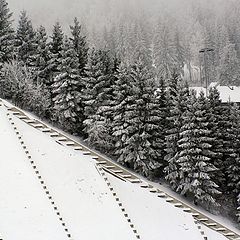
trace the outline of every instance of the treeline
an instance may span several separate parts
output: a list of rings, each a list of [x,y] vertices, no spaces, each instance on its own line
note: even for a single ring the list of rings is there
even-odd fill
[[[71,33],[70,37],[65,35],[59,23],[54,25],[52,34],[49,39],[44,28],[34,29],[25,11],[21,13],[16,31],[12,28],[10,11],[5,0],[0,0],[0,96],[12,100],[16,105],[34,112],[40,117],[48,120],[71,133],[83,137],[88,144],[110,156],[123,165],[147,177],[157,179],[165,179],[175,191],[193,200],[196,204],[200,204],[209,210],[231,204],[230,208],[236,215],[240,200],[240,111],[237,105],[229,103],[224,105],[220,100],[218,91],[214,88],[210,90],[207,98],[202,92],[199,96],[189,90],[188,84],[181,80],[177,67],[172,65],[166,78],[160,78],[152,65],[148,60],[149,56],[143,43],[135,52],[133,63],[127,64],[111,52],[105,49],[89,49],[87,39],[82,33],[80,24],[76,18],[70,27]]]

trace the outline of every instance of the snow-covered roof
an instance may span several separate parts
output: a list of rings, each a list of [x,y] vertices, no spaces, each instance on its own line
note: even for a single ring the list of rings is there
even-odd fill
[[[240,87],[234,86],[221,86],[213,83],[211,86],[216,86],[216,87],[220,94],[220,99],[225,103],[231,101],[229,102],[234,102],[239,103],[240,101]],[[202,87],[190,87],[190,89],[192,89],[196,91],[197,95],[199,95],[202,90],[206,95],[206,88]]]

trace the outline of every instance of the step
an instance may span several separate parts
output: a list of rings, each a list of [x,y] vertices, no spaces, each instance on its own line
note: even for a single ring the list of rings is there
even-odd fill
[[[180,203],[175,203],[174,206],[177,207],[182,207],[184,205]]]
[[[76,146],[75,148],[74,146],[74,150],[80,150],[84,149],[80,146]]]
[[[108,165],[104,166],[105,168],[110,169],[110,170],[115,168],[115,166],[111,165]],[[115,173],[117,172],[112,171]]]
[[[20,115],[23,114],[17,111],[12,111],[12,114],[15,115]],[[11,110],[11,109],[10,108],[10,110]]]
[[[192,213],[193,218],[194,217],[198,217],[200,214],[196,212],[194,213]]]
[[[204,222],[206,222],[210,219],[206,218],[198,218],[199,221]]]
[[[76,144],[72,141],[69,141],[65,143],[67,146],[74,146]]]
[[[137,179],[130,179],[128,180],[132,183],[141,183],[142,181],[141,180],[136,178]]]
[[[59,133],[55,132],[49,134],[51,135],[49,136],[54,137],[58,137],[59,135]]]
[[[69,140],[65,137],[60,137],[56,140],[61,141],[67,141]]]
[[[213,227],[217,226],[217,223],[207,223],[205,224],[209,227]]]
[[[22,120],[27,119],[29,118],[25,115],[21,115],[17,117]]]
[[[152,187],[149,191],[152,193],[157,193],[159,191],[157,189],[153,188]]]
[[[166,202],[173,202],[175,200],[172,198],[168,198],[167,197]]]
[[[159,194],[158,192],[158,197],[167,197],[166,193],[162,192],[160,192]]]
[[[216,231],[227,231],[227,229],[223,227],[219,227],[221,228],[215,228]]]
[[[35,128],[43,128],[44,126],[45,125],[39,124],[30,124]]]
[[[98,161],[97,164],[106,164],[108,162],[106,161]]]
[[[124,174],[119,175],[123,178],[131,178],[132,176],[133,175],[125,174]]]
[[[29,124],[36,123],[36,121],[32,119],[28,119],[24,120],[24,121]]]
[[[186,212],[190,212],[193,211],[189,208],[184,208],[183,211]],[[198,220],[199,220],[199,219],[198,218]]]
[[[91,155],[91,152],[87,151],[81,153],[84,155]]]
[[[227,232],[229,233],[224,233],[223,232],[224,236],[229,237],[234,236],[236,235],[232,232]]]
[[[43,131],[41,132],[47,133],[51,132],[51,129],[49,128],[45,128],[41,130]]]
[[[112,170],[112,172],[116,174],[120,174],[124,172],[121,170]]]

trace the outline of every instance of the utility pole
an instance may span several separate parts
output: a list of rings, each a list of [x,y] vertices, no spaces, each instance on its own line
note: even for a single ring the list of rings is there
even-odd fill
[[[208,91],[209,77],[208,73],[207,68],[206,53],[214,51],[214,49],[212,48],[204,48],[200,50],[199,53],[202,54],[203,52],[203,58],[204,74],[205,79],[206,93],[206,98],[208,95]],[[202,73],[201,60],[200,63],[200,75],[202,78]]]

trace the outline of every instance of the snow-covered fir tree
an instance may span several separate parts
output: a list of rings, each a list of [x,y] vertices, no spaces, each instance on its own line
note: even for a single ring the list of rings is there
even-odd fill
[[[128,166],[133,168],[137,171],[142,173],[147,176],[153,171],[158,169],[162,166],[158,161],[161,154],[161,149],[156,148],[157,144],[161,142],[159,137],[160,127],[159,129],[160,111],[154,93],[154,81],[143,61],[140,57],[131,68],[128,74],[125,69],[121,70],[119,75],[118,84],[125,84],[119,87],[122,91],[118,94],[123,94],[117,107],[117,114],[114,119],[117,124],[114,128],[114,134],[117,138],[117,145],[116,143],[118,157],[118,161]],[[123,99],[127,94],[128,94],[127,98]]]
[[[147,40],[147,37],[145,33],[142,25],[136,23],[134,29],[135,43],[135,47],[133,51],[133,61],[136,62],[140,57],[146,66],[147,65],[150,70],[151,68],[151,63],[152,65],[151,57],[151,53],[149,44]]]
[[[79,66],[77,54],[74,49],[72,43],[65,37],[63,47],[61,51],[61,59],[59,59],[58,71],[61,72],[54,78],[54,82],[52,88],[53,93],[55,96],[53,100],[54,105],[53,106],[56,115],[55,119],[57,119],[60,125],[65,129],[73,133],[77,133],[81,124],[81,119],[83,110],[80,107],[81,96],[80,95],[80,89]]]
[[[20,15],[20,19],[19,20],[16,34],[16,38],[15,45],[17,53],[17,59],[22,62],[28,66],[32,64],[30,58],[34,53],[36,49],[36,45],[34,44],[35,34],[32,24],[31,19],[30,21],[28,17],[26,11],[22,11]]]
[[[233,192],[236,196],[236,198],[239,193],[240,195],[240,174],[239,176],[240,168],[240,112],[239,108],[237,104],[231,105],[233,104],[229,104],[229,120],[230,122],[228,126],[232,128],[227,127],[229,128],[227,130],[230,135],[231,133],[231,146],[226,146],[231,149],[230,156],[231,158],[227,160],[226,168],[228,185],[228,190],[229,192]]]
[[[183,123],[180,132],[179,146],[180,150],[176,161],[179,165],[178,173],[179,175],[179,184],[176,190],[182,194],[186,194],[191,193],[194,197],[194,202],[207,203],[217,205],[216,199],[220,192],[217,185],[214,180],[214,176],[212,173],[218,169],[211,163],[215,153],[210,150],[215,139],[211,136],[210,123],[207,114],[208,109],[206,100],[202,91],[198,100],[196,99],[195,94],[191,94],[188,104],[188,108],[183,114]]]
[[[50,43],[49,44],[50,55],[50,59],[48,62],[48,67],[51,72],[50,75],[50,80],[49,85],[53,84],[52,83],[53,78],[59,73],[58,66],[59,62],[61,58],[61,52],[63,48],[63,44],[64,34],[62,30],[62,28],[59,22],[56,22],[54,26],[53,25],[53,30]]]
[[[235,165],[236,162],[236,167],[238,166],[237,161],[238,163],[238,153],[237,155],[238,150],[236,145],[237,141],[236,136],[237,136],[236,127],[234,130],[234,123],[232,119],[233,118],[234,118],[233,114],[233,110],[231,104],[229,103],[226,105],[222,106],[222,117],[219,122],[219,129],[221,133],[220,137],[223,145],[221,150],[222,156],[222,169],[224,176],[224,180],[226,181],[222,183],[223,187],[223,192],[224,190],[227,194],[232,191],[232,189],[228,189],[227,185],[229,181],[228,176],[229,178],[228,172],[229,174],[229,166],[231,165]]]
[[[86,38],[86,36],[83,36],[82,32],[82,28],[77,18],[74,18],[74,22],[72,26],[70,26],[71,31],[71,35],[70,39],[73,45],[78,57],[79,61],[79,68],[81,76],[83,73],[84,75],[84,69],[86,65],[88,58],[88,48]]]
[[[47,88],[50,93],[50,111],[52,107],[53,109],[53,98],[55,97],[55,93],[53,93],[52,86],[54,78],[60,73],[59,70],[58,66],[60,63],[62,55],[61,55],[63,47],[63,42],[64,34],[62,30],[62,28],[59,22],[56,22],[54,26],[53,25],[53,30],[51,38],[51,40],[49,43],[50,56],[48,61],[47,64],[47,68],[48,76],[47,80],[46,85]]]
[[[219,78],[222,85],[235,85],[239,86],[240,85],[239,80],[240,76],[240,72],[239,68],[240,62],[237,56],[237,53],[235,45],[229,41],[228,40],[220,53],[220,61],[218,69],[219,69]]]
[[[109,29],[108,30],[105,26],[103,32],[103,49],[108,49],[112,57],[113,56],[117,56],[117,46],[118,42],[117,38],[116,33],[118,29],[118,28],[115,24]]]
[[[170,30],[169,26],[165,23],[163,22],[159,22],[157,26],[154,34],[153,43],[153,63],[156,69],[158,77],[162,77],[164,79],[169,79],[174,72],[177,72],[179,75],[182,70],[181,68],[183,64],[183,59],[182,52],[180,48],[180,44],[179,35],[177,35],[173,36],[173,34]]]
[[[214,178],[220,189],[223,193],[223,190],[226,186],[226,180],[224,172],[225,172],[223,159],[224,147],[224,140],[225,128],[224,123],[225,125],[224,116],[224,111],[223,107],[218,90],[215,88],[210,88],[208,96],[208,113],[207,113],[209,117],[210,125],[212,131],[212,135],[215,139],[215,140],[211,148],[211,149],[215,154],[215,155],[212,160],[212,164],[218,169],[215,173],[214,172],[215,176]]]
[[[172,78],[168,81],[167,98],[167,111],[166,134],[166,151],[165,160],[167,165],[165,169],[166,179],[174,190],[178,185],[178,180],[179,176],[178,169],[179,171],[179,166],[176,160],[179,153],[179,148],[178,144],[180,129],[182,126],[183,119],[182,118],[183,114],[187,109],[187,104],[189,97],[189,89],[187,83],[183,84],[180,80],[179,75],[173,74]]]
[[[159,162],[161,165],[160,171],[156,174],[160,176],[160,177],[164,177],[164,169],[167,165],[167,163],[164,159],[166,155],[166,146],[167,116],[168,116],[167,111],[167,102],[166,89],[166,85],[165,81],[161,78],[159,82],[160,84],[159,88],[158,88],[153,97],[152,100],[154,103],[154,108],[152,108],[150,113],[152,116],[154,124],[152,129],[151,138],[153,139],[152,144],[152,146],[154,150],[155,156],[155,160]]]
[[[84,87],[82,92],[84,100],[84,114],[85,118],[84,123],[85,126],[84,131],[87,136],[87,141],[93,145],[97,148],[101,148],[106,151],[111,147],[111,129],[109,126],[108,116],[103,116],[102,112],[103,112],[108,108],[111,101],[113,97],[113,82],[114,78],[112,74],[113,72],[113,65],[107,51],[97,50],[93,49],[90,53],[88,62],[86,66],[86,70],[85,72],[86,76],[84,79]]]
[[[113,131],[114,106],[115,95],[114,92],[116,84],[117,78],[116,76],[119,63],[117,58],[113,58],[112,54],[109,51],[106,60],[107,65],[109,65],[107,74],[106,75],[102,80],[104,84],[100,84],[102,85],[102,91],[100,95],[99,93],[99,101],[101,102],[96,113],[96,118],[94,119],[98,120],[94,123],[98,126],[101,126],[102,130],[106,133],[104,134],[108,144],[101,144],[102,148],[104,147],[105,151],[112,152],[114,141],[112,137]],[[101,134],[101,130],[100,132],[97,134]]]
[[[183,76],[184,74],[184,70],[183,72],[184,66],[184,64],[186,61],[187,50],[184,47],[182,42],[180,38],[180,34],[178,29],[176,29],[174,34],[173,41],[173,45],[174,49],[173,54],[176,56],[175,59],[176,62],[175,63],[174,70],[178,73]]]
[[[237,210],[237,214],[236,215],[238,219],[239,224],[240,222],[240,193],[237,198],[237,207],[238,205]]]
[[[4,62],[8,62],[13,59],[14,41],[14,31],[12,25],[12,14],[9,9],[6,0],[0,0],[0,68]]]
[[[117,55],[121,61],[122,62],[130,67],[132,58],[131,53],[132,52],[131,45],[128,38],[129,32],[128,34],[129,30],[130,29],[126,29],[126,28],[122,22],[119,27],[118,35],[117,36],[116,51]]]
[[[47,42],[48,39],[46,31],[44,27],[40,26],[37,30],[35,35],[34,44],[36,45],[36,49],[34,53],[30,58],[31,63],[31,67],[35,75],[35,79],[34,80],[36,84],[42,84],[46,85],[48,81],[48,74],[49,74],[47,65],[49,60],[50,60],[50,55],[49,46]]]
[[[117,157],[119,164],[126,165],[133,168],[133,164],[132,159],[126,158],[127,153],[125,148],[127,145],[126,139],[128,138],[128,133],[129,133],[128,129],[130,125],[130,122],[128,118],[129,114],[127,113],[131,112],[130,106],[135,103],[135,91],[133,79],[130,76],[130,70],[125,64],[121,63],[118,70],[117,79],[114,93],[115,95],[114,107],[113,126],[113,134],[115,142],[115,149],[114,153]]]

